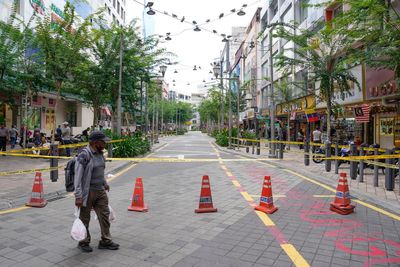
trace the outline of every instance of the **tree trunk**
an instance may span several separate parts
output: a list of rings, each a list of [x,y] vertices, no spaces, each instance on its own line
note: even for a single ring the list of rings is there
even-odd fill
[[[331,96],[334,89],[333,82],[331,79],[329,87],[330,85],[330,87],[327,91],[327,142],[330,142],[331,140],[330,136],[331,130],[331,119],[330,121],[332,110],[332,101]]]
[[[56,111],[58,110],[59,100],[60,102],[61,91],[62,81],[60,80],[56,80],[55,85],[57,92],[56,101],[54,109]],[[51,131],[51,143],[54,143],[55,139],[56,125],[57,125],[56,120],[56,118],[55,117],[55,122]],[[56,114],[54,115],[56,116]]]

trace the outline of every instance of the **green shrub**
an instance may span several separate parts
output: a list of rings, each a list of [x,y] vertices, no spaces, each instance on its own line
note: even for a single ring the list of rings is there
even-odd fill
[[[142,155],[150,151],[150,142],[141,137],[140,134],[130,137],[125,137],[123,138],[124,140],[120,142],[116,143],[113,144],[113,157],[125,158],[130,157],[135,157],[139,155]]]
[[[228,131],[227,129],[223,129],[223,130],[219,132],[216,136],[216,143],[220,146],[221,146],[225,147],[229,145],[229,138]]]

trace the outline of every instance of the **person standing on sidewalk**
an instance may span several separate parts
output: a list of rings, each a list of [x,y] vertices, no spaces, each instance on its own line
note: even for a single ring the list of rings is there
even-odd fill
[[[0,151],[6,152],[6,146],[10,136],[8,128],[5,127],[4,122],[0,122]],[[3,156],[5,156],[4,154]]]
[[[18,135],[18,131],[16,125],[13,125],[10,131],[10,141],[11,149],[14,149],[15,147],[15,146],[17,139]]]
[[[63,145],[67,145],[71,144],[71,127],[70,129],[69,124],[66,120],[63,124],[62,135],[62,143]],[[71,150],[68,146],[66,149],[66,156],[69,157],[71,156]]]
[[[313,142],[316,143],[321,143],[321,139],[322,133],[319,129],[319,127],[317,127],[313,132],[312,134],[313,138]],[[313,154],[315,150],[315,146],[313,146],[312,150]]]
[[[109,218],[110,212],[108,204],[109,202],[106,190],[109,192],[110,188],[105,178],[105,160],[103,155],[103,151],[106,143],[109,139],[101,131],[93,131],[89,137],[89,145],[83,149],[77,158],[75,165],[75,177],[74,181],[75,189],[75,205],[80,208],[80,218],[87,230],[87,238],[79,242],[78,247],[84,252],[91,252],[94,250],[89,246],[91,239],[89,229],[90,215],[92,208],[95,210],[98,218],[101,230],[101,240],[98,246],[99,249],[117,250],[120,246],[112,241],[110,233],[110,223]]]

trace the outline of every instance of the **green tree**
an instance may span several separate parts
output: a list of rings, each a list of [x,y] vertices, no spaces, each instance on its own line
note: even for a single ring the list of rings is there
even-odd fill
[[[220,111],[220,106],[221,96],[220,89],[218,88],[214,87],[210,89],[208,93],[208,97],[201,102],[198,108],[198,111],[200,115],[200,120],[202,125],[206,124],[209,128],[212,125],[218,124]]]
[[[56,110],[62,94],[65,90],[65,84],[71,81],[74,71],[89,55],[87,51],[89,38],[88,37],[92,16],[82,20],[77,17],[73,6],[68,1],[64,7],[63,18],[55,23],[49,15],[37,18],[36,35],[38,47],[40,54],[40,61],[45,65],[46,76],[51,83],[50,89],[55,90],[57,94],[56,105]]]
[[[334,18],[332,23],[337,34],[349,36],[354,43],[353,49],[349,54],[350,60],[362,62],[373,68],[384,68],[392,70],[395,74],[395,78],[400,86],[400,2],[387,0],[341,0],[339,1],[334,1],[336,5],[342,5],[347,7],[343,11]]]
[[[275,27],[274,37],[278,37],[294,43],[295,47],[287,49],[295,54],[295,57],[287,55],[286,49],[277,56],[275,62],[275,66],[284,73],[291,73],[292,67],[304,69],[308,72],[307,82],[313,84],[319,84],[319,92],[316,96],[322,101],[326,102],[327,132],[330,138],[331,126],[330,120],[335,102],[333,96],[336,89],[343,95],[343,93],[350,90],[350,81],[354,83],[360,89],[358,81],[350,71],[354,66],[360,64],[357,62],[350,62],[346,56],[352,48],[353,43],[350,37],[338,33],[331,27],[323,27],[320,31],[316,32],[308,29],[300,29],[296,24],[291,24],[275,23],[268,27]]]

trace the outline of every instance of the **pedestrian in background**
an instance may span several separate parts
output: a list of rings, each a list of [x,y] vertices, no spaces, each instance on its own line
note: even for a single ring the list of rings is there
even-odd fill
[[[11,149],[14,149],[15,147],[15,146],[17,139],[18,135],[18,131],[16,125],[12,125],[12,128],[10,130],[10,141]]]
[[[62,135],[62,132],[61,125],[58,125],[57,129],[56,130],[56,134],[55,139],[56,139],[60,140]]]
[[[299,142],[303,143],[304,141],[304,134],[302,129],[299,129],[299,130],[297,134],[297,142]],[[299,149],[303,149],[303,144],[299,144]]]
[[[7,143],[9,140],[10,136],[8,128],[5,127],[4,122],[0,122],[0,151],[6,152],[6,147]],[[4,154],[3,156],[5,156]]]
[[[63,145],[67,145],[71,144],[71,130],[67,121],[66,120],[63,124],[62,135],[62,143]],[[68,146],[66,149],[66,153],[67,157],[70,157],[71,155],[71,150]]]
[[[101,240],[98,246],[99,249],[117,250],[120,246],[113,242],[110,233],[110,223],[109,216],[110,214],[108,197],[106,191],[111,190],[105,178],[105,160],[103,155],[103,151],[106,143],[109,139],[101,131],[93,131],[89,137],[89,145],[82,150],[78,156],[75,165],[75,177],[74,181],[75,189],[75,205],[80,208],[80,218],[87,230],[87,238],[79,242],[78,247],[84,252],[92,252],[93,250],[90,245],[91,237],[89,231],[90,214],[93,207],[95,211],[99,221],[101,232]]]
[[[313,141],[315,143],[319,143],[323,142],[321,140],[322,133],[319,129],[319,127],[317,127],[313,132],[312,134],[313,138],[312,142]],[[316,151],[315,150],[315,146],[312,147],[312,152]]]
[[[22,124],[20,128],[20,140],[19,144],[21,147],[22,149],[25,145],[25,137],[27,140],[29,136],[29,132],[28,129],[25,124]]]

